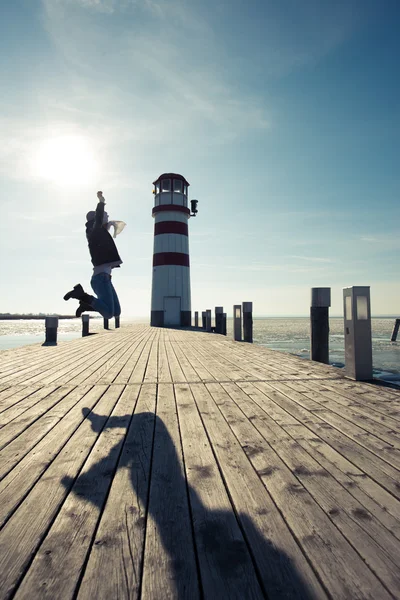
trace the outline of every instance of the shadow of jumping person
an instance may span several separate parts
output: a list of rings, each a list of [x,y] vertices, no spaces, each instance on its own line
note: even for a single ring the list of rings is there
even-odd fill
[[[145,529],[147,519],[142,596],[156,600],[160,597],[152,590],[152,579],[163,577],[159,571],[165,568],[153,553],[146,565],[148,538],[157,539],[152,548],[161,547],[168,555],[168,576],[173,579],[170,591],[161,597],[179,600],[192,600],[202,597],[209,599],[282,599],[286,598],[307,600],[325,597],[318,583],[307,584],[285,552],[276,547],[262,535],[248,515],[239,514],[240,527],[233,511],[206,509],[193,486],[187,484],[172,438],[162,420],[151,412],[133,413],[116,469],[129,468],[132,487],[139,503],[139,511],[129,507],[133,530],[136,518]],[[63,484],[74,493],[95,504],[102,512],[108,493],[98,494],[93,488],[109,487],[116,471],[110,472],[108,458],[114,453],[115,462],[122,445],[120,441],[110,450],[110,454],[74,480],[64,477]],[[92,429],[100,434],[105,418],[83,408],[83,415],[90,420]],[[128,426],[130,415],[109,417],[104,429]],[[131,556],[136,563],[133,571],[140,574],[143,568],[143,554],[139,551],[140,556]],[[207,467],[197,474],[202,478],[208,478]],[[110,557],[115,554],[115,547],[109,547]],[[135,597],[129,589],[124,597]],[[109,479],[102,485],[99,480]],[[99,577],[105,577],[103,569]],[[136,581],[136,590],[141,585]],[[124,564],[116,568],[125,569]]]

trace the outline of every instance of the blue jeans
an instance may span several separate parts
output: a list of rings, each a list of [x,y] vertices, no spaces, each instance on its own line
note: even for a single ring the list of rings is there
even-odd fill
[[[93,308],[101,314],[104,318],[111,319],[109,318],[120,316],[121,310],[118,297],[111,280],[111,276],[105,273],[100,273],[100,274],[92,276],[91,281],[91,286],[97,297],[92,302]]]

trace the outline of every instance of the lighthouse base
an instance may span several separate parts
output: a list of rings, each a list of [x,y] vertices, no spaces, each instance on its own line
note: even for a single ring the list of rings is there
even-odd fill
[[[159,311],[151,311],[151,321],[150,325],[154,327],[162,327],[166,326],[164,323],[164,316],[165,312],[163,310]],[[191,311],[180,311],[180,324],[176,326],[187,327],[191,327]]]

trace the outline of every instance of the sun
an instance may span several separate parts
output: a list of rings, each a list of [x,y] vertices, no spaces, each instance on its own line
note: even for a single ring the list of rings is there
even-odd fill
[[[62,185],[71,185],[92,183],[96,176],[98,169],[98,164],[94,154],[89,140],[83,136],[75,135],[64,135],[46,139],[40,144],[34,160],[33,169],[34,175],[41,177]]]

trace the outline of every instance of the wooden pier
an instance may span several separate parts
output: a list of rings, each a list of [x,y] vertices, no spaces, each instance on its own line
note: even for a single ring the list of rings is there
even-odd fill
[[[347,380],[339,370],[253,345],[234,342],[218,335],[201,332],[131,326],[48,347],[32,346],[0,353],[0,599],[98,599],[193,600],[315,598],[387,600],[400,597],[400,390]]]

